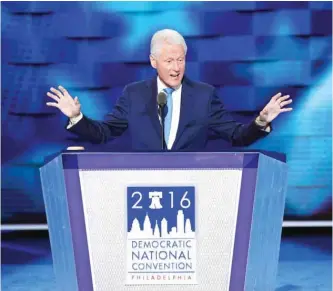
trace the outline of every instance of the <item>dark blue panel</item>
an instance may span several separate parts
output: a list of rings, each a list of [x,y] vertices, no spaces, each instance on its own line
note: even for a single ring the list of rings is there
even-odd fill
[[[315,35],[332,35],[332,12],[330,11],[312,11],[311,16],[311,33]]]
[[[13,13],[48,13],[53,11],[57,9],[58,8],[61,2],[49,1],[12,1],[8,2],[5,2],[1,3],[1,6],[9,11]]]
[[[330,1],[309,1],[309,7],[314,10],[332,10],[332,2]]]
[[[74,11],[75,13],[84,12],[88,13],[93,10],[95,6],[93,2],[85,1],[10,1],[2,3],[2,7],[8,11],[12,13],[23,14],[48,14],[56,12],[67,12],[73,15]]]
[[[76,60],[76,53],[75,46],[69,42],[64,40],[62,40],[60,44],[60,39],[50,39],[42,38],[44,39],[28,38],[24,37],[19,39],[6,39],[2,42],[2,46],[3,58],[7,60],[7,62],[14,63],[39,63],[37,64],[60,62],[72,62]]]
[[[133,64],[129,63],[127,64],[109,63],[105,63],[101,65],[100,78],[105,85],[110,86],[123,86],[129,83],[134,82],[147,78],[152,78],[155,74],[154,70],[153,70],[148,62],[146,65],[140,64]],[[121,72],[121,74],[118,73]]]
[[[250,11],[255,9],[255,2],[247,1],[227,1],[205,2],[175,1],[125,1],[127,2],[107,1],[104,2],[100,1],[95,1],[94,4],[94,8],[100,11],[128,12],[157,12],[169,10],[179,10],[202,11],[204,12],[209,11],[214,11],[218,10],[227,11],[239,11],[246,10]]]
[[[194,1],[189,8],[189,9],[193,10],[210,11],[215,11],[219,10],[224,11],[252,11],[256,9],[256,3],[253,1],[205,1],[207,2]]]
[[[213,61],[246,61],[255,59],[255,38],[252,36],[227,36],[223,37],[205,38],[197,41],[198,57],[199,62]]]
[[[73,43],[77,48],[78,55],[77,56],[78,60],[77,63],[80,63],[81,61],[93,63],[112,62],[116,63],[129,62],[141,63],[144,62],[149,62],[150,47],[150,43],[147,41],[142,42],[139,47],[134,50],[129,49],[127,40],[122,38],[116,37],[115,38],[107,39],[102,38],[98,39],[74,38],[70,38],[69,42]],[[85,57],[89,54],[89,60]]]
[[[276,61],[272,62],[255,63],[253,66],[254,82],[255,86],[275,86],[279,85],[281,86],[292,85],[290,86],[299,85],[303,86],[311,84],[311,61]]]
[[[196,62],[187,62],[186,65],[186,76],[194,80],[200,81],[200,63]]]
[[[185,38],[186,43],[187,47],[187,51],[186,60],[187,62],[191,62],[200,61],[199,58],[199,52],[200,50],[198,46],[200,42],[200,40],[199,39]],[[147,45],[147,48],[151,46],[149,45],[151,44]]]
[[[36,222],[38,223],[41,221],[34,221],[35,214],[44,212],[44,209],[42,193],[39,189],[39,192],[35,193],[28,192],[27,189],[13,189],[1,188],[1,208],[2,222],[3,224],[17,222],[17,223],[28,222],[32,223]],[[16,217],[13,217],[13,214],[16,214]]]
[[[321,59],[325,59],[330,61],[328,62],[331,62],[332,54],[332,37],[330,36],[318,36],[316,37],[311,37],[310,40],[310,56],[312,60]]]
[[[34,193],[34,196],[30,196],[30,200],[36,200],[39,205],[38,200],[41,198],[40,195],[41,194],[39,176],[39,171],[37,167],[32,167],[16,165],[12,165],[10,166],[2,167],[2,173],[1,173],[3,181],[2,182],[2,187],[6,189],[19,190],[25,190],[29,193]],[[18,180],[21,183],[17,183]]]
[[[24,114],[40,114],[52,112],[50,108],[45,105],[47,92],[51,86],[57,86],[57,78],[52,73],[54,66],[50,65],[49,66],[37,65],[11,65],[2,67],[2,75],[4,80],[2,89],[3,105],[9,113]]]
[[[2,33],[2,37],[5,38],[20,40],[21,38],[26,39],[37,39],[44,38],[49,39],[51,34],[53,39],[60,35],[56,35],[57,24],[54,20],[54,14],[14,14],[14,15],[2,13],[2,25],[3,29]]]
[[[74,18],[71,13],[66,13],[66,12],[57,14],[54,18],[54,22],[58,23],[57,30],[60,35],[68,37],[76,37],[85,38],[92,37],[96,38],[101,37],[113,37],[123,35],[126,31],[126,26],[123,17],[113,13],[91,12],[78,11]],[[94,19],[94,21],[90,20]]]
[[[256,59],[259,60],[310,60],[310,53],[309,38],[305,38],[286,36],[262,36],[256,38],[255,44],[256,50]]]
[[[311,32],[311,10],[284,10],[280,11],[276,11],[266,12],[255,12],[253,19],[253,33],[256,35],[309,35]]]
[[[80,63],[74,64],[59,64],[52,66],[49,70],[48,79],[48,83],[53,86],[62,85],[66,87],[89,88],[95,88],[106,87],[118,82],[116,76],[125,76],[122,74],[129,74],[129,77],[134,77],[132,72],[129,72],[123,64],[115,64],[115,68],[120,69],[118,68],[124,69],[124,72],[120,74],[113,70],[106,70],[107,67],[113,66],[112,64],[105,66],[103,64],[96,62],[84,62],[83,59]]]
[[[257,105],[261,100],[255,95],[255,91],[253,86],[224,86],[219,88],[218,89],[218,93],[225,106],[225,108],[231,111],[253,111],[257,110]]]
[[[264,10],[275,9],[275,10],[280,9],[295,9],[308,8],[309,4],[309,2],[307,1],[256,1],[256,9],[260,10]]]
[[[183,1],[126,1],[122,2],[114,1],[94,1],[93,4],[93,9],[100,11],[110,11],[119,13],[126,12],[142,12],[147,13],[164,11],[171,10],[183,10],[190,9],[191,7],[196,5],[189,2]]]
[[[17,151],[15,154],[13,151],[13,156],[19,155],[23,149],[24,151],[34,138],[36,134],[36,123],[34,119],[21,116],[11,115],[9,114],[6,119],[8,123],[5,129],[2,130],[2,136],[6,142],[2,149],[10,148],[12,145]],[[6,161],[6,158],[2,159]]]
[[[202,35],[252,35],[252,22],[253,20],[250,14],[244,13],[231,12],[227,12],[221,11],[223,12],[208,12],[201,16],[198,20],[200,25],[199,27]]]
[[[227,86],[225,85],[239,86],[250,85],[254,82],[252,80],[251,67],[250,63],[223,62],[205,62],[200,65],[201,77],[202,81],[209,83],[213,85],[220,85]]]
[[[67,147],[65,143],[61,143],[56,141],[51,142],[47,140],[36,140],[31,145],[25,145],[24,151],[17,156],[11,159],[11,164],[18,166],[24,166],[29,169],[33,168],[37,168],[44,164],[44,157],[52,154],[53,153],[59,153]],[[58,130],[54,125],[49,127],[49,135],[52,128],[53,139],[56,140],[55,136],[57,136]],[[48,126],[52,124],[45,119],[40,119],[35,122],[45,122]],[[59,119],[58,122],[59,125]],[[41,128],[41,126],[38,127]]]
[[[311,62],[311,78],[314,84],[315,84],[316,80],[317,82],[318,76],[324,75],[327,73],[328,69],[331,69],[332,67],[332,60],[319,59]]]

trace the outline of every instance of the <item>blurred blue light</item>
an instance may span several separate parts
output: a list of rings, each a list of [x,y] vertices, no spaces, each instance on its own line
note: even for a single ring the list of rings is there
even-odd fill
[[[123,36],[121,40],[121,46],[123,50],[130,54],[134,53],[136,50],[140,50],[142,46],[148,47],[152,36],[156,31],[167,28],[176,30],[184,35],[192,34],[195,31],[199,31],[198,27],[194,24],[190,11],[184,9],[191,3],[183,2],[177,2],[176,4],[171,2],[134,2],[129,5],[129,3],[119,2],[104,2],[102,3],[96,3],[96,8],[103,9],[107,12],[126,11],[134,11],[138,12],[127,16],[123,13],[123,19],[127,27],[128,27],[126,35]],[[177,9],[168,11],[169,7]],[[147,60],[148,62],[149,55],[147,55]]]
[[[273,131],[269,137],[258,142],[251,148],[281,151],[287,154],[289,173],[286,214],[305,216],[317,213],[329,206],[332,193],[332,111],[332,41],[331,28],[325,24],[331,22],[332,4],[313,2],[308,3],[264,2],[181,2],[177,1],[125,2],[110,1],[104,2],[33,2],[25,4],[18,2],[6,2],[2,4],[1,19],[3,37],[2,80],[2,90],[3,156],[5,173],[2,186],[9,189],[4,200],[12,206],[19,201],[27,201],[10,210],[19,212],[31,203],[29,211],[38,204],[38,211],[43,212],[40,184],[36,168],[48,154],[58,152],[72,142],[64,128],[67,120],[58,109],[46,107],[45,103],[50,100],[46,95],[48,87],[61,85],[68,89],[72,97],[78,96],[86,115],[95,119],[102,119],[103,114],[110,111],[125,84],[151,77],[155,72],[149,65],[149,49],[151,37],[157,30],[167,28],[175,29],[185,36],[190,50],[187,72],[190,77],[216,86],[229,109],[249,112],[239,117],[244,119],[262,106],[276,93],[292,94],[294,111],[279,116],[273,123]]]

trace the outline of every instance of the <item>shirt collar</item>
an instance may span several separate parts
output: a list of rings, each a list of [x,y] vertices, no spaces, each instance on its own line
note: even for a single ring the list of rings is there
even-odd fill
[[[157,84],[158,92],[160,92],[166,88],[167,88],[169,87],[165,85],[163,81],[159,78],[159,75],[157,78]],[[182,87],[182,82],[178,87],[174,88],[175,89],[174,93],[175,92],[181,89]]]

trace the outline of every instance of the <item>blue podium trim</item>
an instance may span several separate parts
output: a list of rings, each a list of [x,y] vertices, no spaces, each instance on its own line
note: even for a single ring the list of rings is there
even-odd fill
[[[255,192],[256,184],[257,169],[249,168],[244,168],[242,172],[242,177],[238,210],[237,220],[238,222],[236,227],[235,236],[233,255],[229,289],[233,291],[244,290],[245,281],[247,265],[248,253],[250,236],[251,232],[253,208],[254,200],[254,195],[249,194]],[[246,161],[251,164],[254,161],[250,161]],[[258,159],[255,161],[258,162]]]
[[[190,169],[229,168],[257,168],[260,153],[241,153],[237,152],[223,153],[195,153],[167,152],[163,154],[159,153],[82,153],[78,154],[74,153],[66,153],[62,154],[63,158],[63,163],[64,169],[79,169],[83,170],[87,169],[91,170],[116,169],[180,169],[185,168]]]
[[[71,228],[73,239],[74,254],[77,276],[78,286],[78,290],[93,290],[92,276],[91,271],[89,252],[86,230],[81,190],[81,186],[80,182],[79,173],[76,169],[66,169],[64,172],[64,176],[66,183],[66,190],[70,220]]]

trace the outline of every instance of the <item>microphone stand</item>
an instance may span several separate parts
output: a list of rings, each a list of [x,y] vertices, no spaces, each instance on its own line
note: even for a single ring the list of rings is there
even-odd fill
[[[158,111],[159,115],[161,118],[161,134],[162,138],[161,139],[162,145],[162,149],[163,151],[167,150],[167,149],[164,136],[164,125],[165,121],[164,110],[165,104],[160,104],[162,105],[158,105]]]

